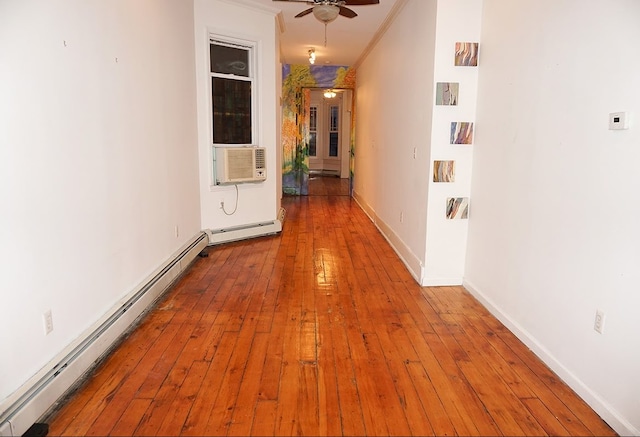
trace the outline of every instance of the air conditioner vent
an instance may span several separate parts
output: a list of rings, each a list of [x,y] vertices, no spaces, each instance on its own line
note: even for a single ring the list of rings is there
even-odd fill
[[[266,155],[264,147],[259,149],[256,149],[255,158],[255,168],[263,169],[266,168]]]
[[[234,184],[252,182],[261,182],[266,180],[266,149],[259,147],[217,147],[215,150],[215,166],[216,174],[215,181],[216,185]]]

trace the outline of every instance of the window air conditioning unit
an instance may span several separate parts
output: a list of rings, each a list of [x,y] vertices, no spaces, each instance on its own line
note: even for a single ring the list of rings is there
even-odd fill
[[[260,147],[215,147],[215,180],[216,185],[223,185],[254,182],[261,182],[266,180],[266,148]]]

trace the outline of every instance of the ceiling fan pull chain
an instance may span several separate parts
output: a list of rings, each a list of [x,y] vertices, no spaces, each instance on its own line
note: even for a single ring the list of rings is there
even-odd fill
[[[324,47],[328,46],[327,45],[327,24],[325,21],[324,25],[325,29],[324,43]]]

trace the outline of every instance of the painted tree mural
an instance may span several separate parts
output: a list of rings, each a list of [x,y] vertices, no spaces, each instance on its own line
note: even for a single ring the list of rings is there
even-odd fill
[[[285,194],[308,195],[309,163],[309,153],[308,149],[309,137],[307,117],[309,113],[311,88],[334,88],[355,89],[355,70],[351,68],[342,66],[288,65],[283,65],[283,72],[282,107],[283,115],[282,136],[283,158],[283,190]],[[353,135],[350,147],[353,158]]]

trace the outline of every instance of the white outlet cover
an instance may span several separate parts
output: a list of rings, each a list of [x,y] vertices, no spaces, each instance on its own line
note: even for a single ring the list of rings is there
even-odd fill
[[[628,129],[628,116],[627,112],[617,112],[609,114],[609,130],[623,130]]]
[[[43,320],[45,335],[46,335],[50,334],[53,330],[53,323],[52,314],[51,310],[47,310],[43,315]]]
[[[602,334],[604,330],[605,316],[604,312],[600,310],[597,310],[594,325],[594,330],[599,333]]]

